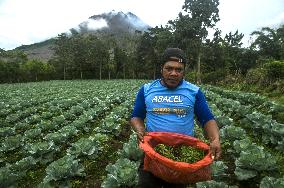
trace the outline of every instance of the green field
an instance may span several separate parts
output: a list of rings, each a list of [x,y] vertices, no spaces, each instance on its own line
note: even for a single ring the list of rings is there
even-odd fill
[[[0,138],[1,142],[0,175],[0,187],[135,187],[137,180],[137,170],[141,153],[137,147],[135,137],[130,128],[129,120],[136,93],[141,85],[147,81],[141,80],[77,80],[73,81],[50,81],[44,82],[0,85]],[[216,87],[208,86],[201,86],[204,92],[220,128],[223,153],[221,160],[212,164],[213,181],[194,184],[188,187],[223,187],[227,186],[246,187],[284,187],[284,131],[283,118],[284,107],[264,97],[255,94],[224,90]],[[196,126],[196,137],[205,140],[201,129]]]

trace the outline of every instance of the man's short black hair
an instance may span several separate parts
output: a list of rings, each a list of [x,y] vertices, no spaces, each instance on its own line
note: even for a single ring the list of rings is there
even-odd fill
[[[162,56],[161,61],[161,62],[163,66],[166,62],[171,61],[176,61],[184,64],[185,66],[187,62],[186,63],[186,58],[185,54],[182,49],[176,48],[167,48],[164,52]]]

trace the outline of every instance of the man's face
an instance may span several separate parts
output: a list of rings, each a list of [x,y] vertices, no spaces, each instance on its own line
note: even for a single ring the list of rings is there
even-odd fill
[[[184,74],[184,68],[185,68],[183,63],[178,62],[174,61],[167,61],[163,66],[161,71],[162,77],[162,83],[169,88],[171,88],[172,89],[177,87],[180,82],[183,78]]]

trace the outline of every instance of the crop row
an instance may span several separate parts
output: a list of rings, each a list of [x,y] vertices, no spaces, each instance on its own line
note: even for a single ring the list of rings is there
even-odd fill
[[[116,81],[112,86],[115,90],[112,89],[97,93],[93,97],[89,92],[89,96],[81,100],[82,96],[77,90],[77,100],[66,100],[62,98],[47,102],[41,103],[37,105],[50,104],[56,109],[60,109],[60,113],[54,113],[48,108],[40,113],[31,115],[30,117],[38,116],[39,121],[9,122],[9,125],[15,124],[16,126],[1,126],[1,150],[0,187],[16,186],[23,183],[29,187],[32,181],[41,182],[44,184],[64,181],[69,180],[74,176],[87,174],[80,170],[86,159],[91,161],[91,163],[96,163],[95,156],[100,154],[105,147],[107,147],[106,142],[112,138],[121,134],[122,127],[129,115],[130,106],[133,105],[134,90],[138,89],[137,85],[130,85],[123,90],[116,87]],[[28,109],[31,107],[23,107],[22,110]],[[25,128],[18,126],[26,124]],[[10,111],[15,114],[19,111]],[[32,180],[27,179],[32,176],[37,176],[31,178]],[[12,114],[8,114],[5,120]],[[44,116],[49,112],[49,116]],[[47,174],[43,177],[45,171]],[[36,186],[33,182],[32,186]],[[6,101],[1,103],[8,103]]]
[[[240,126],[247,129],[251,131],[253,135],[259,138],[259,141],[267,145],[274,147],[279,151],[284,152],[284,124],[279,123],[272,119],[272,117],[268,115],[265,115],[255,109],[250,105],[243,105],[238,101],[231,99],[224,98],[220,95],[213,92],[207,91],[208,100],[215,104],[217,108],[224,112],[226,116],[235,119],[235,121],[239,121]]]
[[[278,104],[264,96],[254,93],[247,93],[239,91],[237,91],[225,90],[218,87],[211,86],[207,86],[202,87],[208,92],[209,91],[222,96],[223,98],[230,99],[237,101],[242,105],[250,105],[251,107],[252,108],[265,115],[271,115],[274,119],[280,123],[284,123],[284,106],[280,104]]]

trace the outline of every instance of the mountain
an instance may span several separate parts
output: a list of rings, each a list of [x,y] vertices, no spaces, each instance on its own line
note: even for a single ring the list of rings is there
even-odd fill
[[[133,33],[138,30],[139,31],[145,31],[149,29],[150,27],[149,25],[145,23],[138,17],[134,14],[130,12],[124,13],[120,11],[120,12],[111,11],[111,12],[98,15],[94,15],[90,17],[89,18],[88,20],[79,24],[79,31],[84,32],[101,32],[114,34],[129,33]],[[102,24],[100,28],[96,27],[100,24]]]
[[[111,34],[117,36],[124,34],[132,34],[138,31],[142,32],[147,30],[151,27],[134,14],[130,12],[125,13],[121,12],[112,11],[108,13],[103,13],[98,15],[94,15],[90,17],[85,21],[81,23],[76,27],[70,29],[70,31],[66,31],[66,33],[71,33],[69,32],[73,30],[81,34],[87,33],[91,33],[95,35],[107,34]],[[53,48],[55,44],[55,38],[52,38],[45,41],[29,45],[23,45],[15,49],[17,50],[21,50],[25,52],[28,56],[31,60],[32,58],[47,61],[53,56],[54,52]]]

